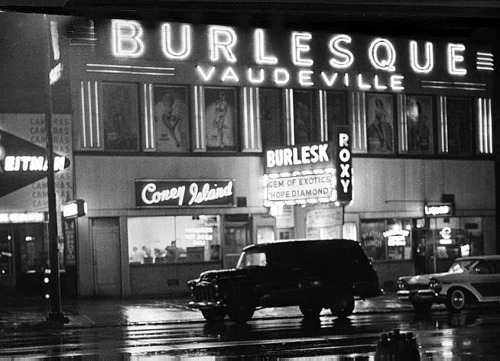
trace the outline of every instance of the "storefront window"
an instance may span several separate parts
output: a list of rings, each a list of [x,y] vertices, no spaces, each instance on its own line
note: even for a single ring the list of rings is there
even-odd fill
[[[408,260],[412,258],[412,240],[411,242],[412,223],[411,219],[383,219],[381,220],[363,220],[361,223],[361,242],[362,246],[369,257],[375,260]]]
[[[218,216],[201,216],[155,217],[145,217],[129,218],[128,223],[129,253],[129,263],[134,264],[142,264],[184,262],[199,262],[220,260],[220,221]]]

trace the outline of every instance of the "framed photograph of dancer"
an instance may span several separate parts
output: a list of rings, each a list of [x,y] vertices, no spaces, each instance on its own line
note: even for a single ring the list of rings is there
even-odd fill
[[[368,153],[377,154],[394,154],[394,98],[392,94],[370,93],[366,93],[366,109],[368,148]]]
[[[157,151],[162,152],[184,152],[189,150],[189,122],[188,99],[188,90],[186,86],[155,85],[153,98],[154,102],[155,134],[156,140],[155,146]]]
[[[433,112],[432,108],[433,104],[431,96],[411,95],[407,95],[405,98],[405,109],[407,140],[407,148],[408,154],[433,154],[433,146],[434,142],[433,131]]]
[[[236,88],[226,87],[206,87],[204,90],[204,107],[205,111],[204,115],[206,132],[207,150],[218,151],[237,150],[236,124],[238,116],[237,111],[237,92]]]

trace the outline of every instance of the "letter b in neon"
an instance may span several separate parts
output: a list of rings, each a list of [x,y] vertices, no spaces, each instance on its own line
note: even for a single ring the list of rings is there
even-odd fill
[[[144,51],[143,30],[140,24],[136,21],[114,20],[112,22],[112,43],[113,55],[119,57],[138,57],[142,55]]]

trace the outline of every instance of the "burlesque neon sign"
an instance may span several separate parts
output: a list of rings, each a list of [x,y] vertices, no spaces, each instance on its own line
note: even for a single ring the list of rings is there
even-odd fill
[[[450,76],[462,78],[468,74],[466,56],[468,50],[464,44],[454,43],[436,43],[428,41],[402,40],[393,40],[385,38],[353,38],[347,34],[323,34],[293,31],[285,35],[276,35],[265,29],[254,29],[249,33],[227,26],[209,25],[205,28],[188,24],[170,23],[162,23],[159,28],[160,36],[152,40],[139,22],[130,20],[112,20],[111,31],[111,47],[113,55],[120,58],[142,58],[147,51],[158,47],[166,61],[195,62],[194,71],[198,79],[205,83],[217,81],[234,84],[245,83],[261,85],[269,81],[278,86],[285,86],[294,81],[304,87],[318,86],[331,87],[356,87],[361,90],[385,90],[400,91],[405,89],[403,73],[426,74],[433,72],[440,63],[435,60],[444,56],[444,69]],[[357,70],[360,63],[364,69],[353,72],[355,64]],[[196,32],[206,32],[204,43],[199,43],[205,34]],[[272,47],[279,42],[280,48]]]

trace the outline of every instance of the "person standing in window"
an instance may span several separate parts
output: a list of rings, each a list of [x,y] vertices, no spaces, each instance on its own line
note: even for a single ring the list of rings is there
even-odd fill
[[[138,247],[133,247],[133,252],[131,256],[130,257],[130,263],[141,264],[144,262],[144,258],[146,257],[145,253],[141,250],[138,249]]]

